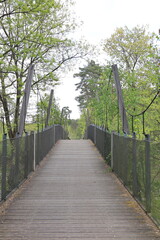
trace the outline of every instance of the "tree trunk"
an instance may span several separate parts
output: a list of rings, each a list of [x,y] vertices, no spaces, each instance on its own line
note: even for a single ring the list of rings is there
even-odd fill
[[[1,103],[2,101],[3,109],[5,114],[5,118],[7,129],[7,133],[8,131],[9,138],[13,138],[14,136],[12,129],[10,118],[10,113],[8,108],[8,104],[6,94],[4,80],[2,75],[1,77],[2,93],[1,93],[2,95],[0,97]]]

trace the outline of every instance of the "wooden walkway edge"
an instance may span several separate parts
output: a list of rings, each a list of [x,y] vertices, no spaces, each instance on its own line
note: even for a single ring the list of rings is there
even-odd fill
[[[61,140],[56,145],[51,152],[45,165],[35,173],[35,175],[29,183],[25,184],[25,188],[20,195],[16,198],[8,209],[0,224],[0,240],[80,240],[123,240],[160,240],[160,236],[158,231],[129,194],[112,173],[106,167],[104,161],[90,140]]]

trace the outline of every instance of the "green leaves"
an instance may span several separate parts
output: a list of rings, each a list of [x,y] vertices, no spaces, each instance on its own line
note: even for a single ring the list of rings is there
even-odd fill
[[[12,118],[15,123],[15,129],[17,129],[18,123],[18,112],[20,109],[20,105],[23,94],[24,85],[25,83],[29,65],[34,64],[35,65],[40,77],[33,80],[33,89],[38,82],[41,89],[48,85],[53,86],[57,83],[58,79],[55,72],[58,69],[68,60],[72,59],[72,55],[75,56],[75,45],[67,39],[66,35],[73,29],[75,25],[72,20],[69,21],[69,0],[64,2],[60,0],[7,0],[0,4],[0,25],[1,29],[0,36],[0,64],[1,74],[0,85],[2,85],[2,78],[4,89],[5,89],[3,98],[5,98],[3,109],[10,109],[7,99],[8,94],[14,95],[15,103],[15,113],[13,118]],[[10,124],[8,119],[5,120]]]
[[[145,62],[146,60],[146,56],[154,52],[154,49],[153,49],[151,44],[153,39],[153,35],[151,35],[147,34],[146,28],[144,26],[140,27],[138,26],[131,29],[127,27],[121,28],[117,28],[115,32],[115,33],[112,34],[110,38],[105,41],[104,45],[104,49],[111,57],[115,64],[116,63],[117,63],[124,69],[131,72],[142,66]]]

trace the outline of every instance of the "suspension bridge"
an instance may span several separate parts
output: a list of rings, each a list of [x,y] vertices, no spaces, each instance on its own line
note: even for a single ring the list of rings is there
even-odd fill
[[[87,139],[83,140],[65,140],[65,133],[60,125],[56,125],[49,128],[40,133],[18,137],[11,142],[5,138],[2,144],[2,155],[1,160],[2,172],[1,176],[0,235],[0,239],[7,240],[16,240],[20,239],[27,240],[36,240],[43,239],[47,240],[72,239],[76,240],[80,239],[85,240],[89,239],[108,240],[117,239],[130,240],[151,240],[160,239],[160,235],[158,229],[150,218],[146,215],[145,211],[151,213],[158,213],[159,209],[155,210],[153,204],[156,204],[155,197],[151,202],[151,177],[149,167],[146,161],[150,159],[148,140],[138,144],[145,147],[140,149],[141,157],[139,157],[139,148],[135,138],[131,139],[125,138],[118,135],[110,134],[104,129],[92,125],[88,127]],[[142,202],[145,212],[136,201]],[[143,163],[145,166],[144,175],[142,175]],[[137,201],[131,195],[128,190],[130,190]],[[146,153],[141,162],[138,161]],[[137,168],[140,163],[141,169]],[[123,184],[129,189],[127,190],[123,185]],[[126,150],[123,154],[124,149],[130,149]],[[122,158],[122,162],[118,162]]]

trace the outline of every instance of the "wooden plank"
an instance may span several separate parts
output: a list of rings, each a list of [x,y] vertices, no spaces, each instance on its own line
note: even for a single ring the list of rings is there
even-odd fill
[[[61,140],[55,146],[44,166],[36,172],[36,176],[32,178],[31,182],[24,186],[24,190],[11,205],[3,219],[3,224],[0,224],[0,240],[52,240],[88,240],[92,239],[105,240],[154,240],[160,239],[153,226],[146,216],[136,204],[132,198],[125,189],[119,182],[113,173],[109,172],[106,167],[104,161],[92,143],[88,140]]]

